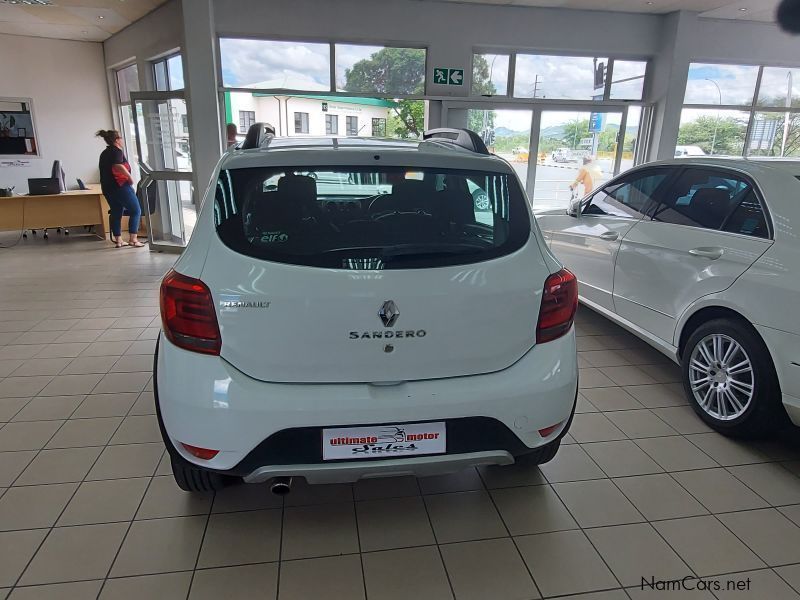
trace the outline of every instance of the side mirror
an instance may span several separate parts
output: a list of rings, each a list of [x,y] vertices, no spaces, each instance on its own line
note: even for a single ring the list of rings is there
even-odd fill
[[[582,203],[580,198],[570,201],[570,204],[567,210],[567,214],[572,217],[578,218],[581,214]]]

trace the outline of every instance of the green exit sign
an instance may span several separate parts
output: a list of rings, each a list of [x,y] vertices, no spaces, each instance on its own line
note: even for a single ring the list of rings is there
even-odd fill
[[[434,68],[434,83],[440,85],[448,85],[461,86],[464,82],[464,69],[438,68]]]

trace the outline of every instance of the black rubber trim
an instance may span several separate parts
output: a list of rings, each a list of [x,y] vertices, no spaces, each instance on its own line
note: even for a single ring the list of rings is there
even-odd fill
[[[243,477],[264,466],[275,465],[351,463],[352,459],[322,461],[322,429],[329,427],[352,427],[382,425],[374,423],[365,423],[295,428],[285,429],[274,433],[264,440],[231,470],[220,470],[194,465],[198,468],[222,474]],[[506,425],[491,417],[480,416],[412,421],[416,423],[445,421],[446,427],[447,443],[445,455],[504,450],[517,457],[538,451],[541,447],[529,448]],[[159,405],[157,369],[158,343],[154,358],[153,386],[158,424],[169,453],[185,460],[172,445],[164,426]],[[566,425],[557,437],[550,441],[548,445],[560,440],[568,432],[575,412],[578,387],[576,383],[575,399]],[[369,463],[396,458],[389,456],[384,458],[369,458]]]

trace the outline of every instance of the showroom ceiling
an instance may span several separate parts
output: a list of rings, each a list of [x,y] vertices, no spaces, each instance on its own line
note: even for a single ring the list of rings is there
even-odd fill
[[[165,2],[165,0],[0,0],[0,33],[75,40],[102,41]],[[451,1],[469,3],[603,10],[662,14],[681,9],[700,12],[703,17],[774,22],[775,10],[780,0],[423,0],[428,1]]]
[[[166,1],[164,0],[0,0],[0,33],[75,40],[102,41],[145,15]]]
[[[446,1],[483,4],[562,8],[663,14],[679,10],[699,12],[703,17],[729,19],[775,22],[775,12],[780,0],[425,0],[429,1]]]

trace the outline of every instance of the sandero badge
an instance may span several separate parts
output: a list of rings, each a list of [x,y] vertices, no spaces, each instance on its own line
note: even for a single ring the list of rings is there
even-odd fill
[[[393,300],[388,300],[384,302],[379,311],[379,316],[385,327],[393,327],[399,317],[399,310]]]

